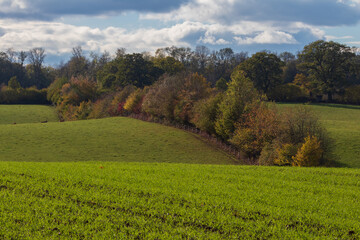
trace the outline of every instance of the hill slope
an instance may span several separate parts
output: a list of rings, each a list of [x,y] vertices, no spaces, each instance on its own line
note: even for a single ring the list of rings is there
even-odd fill
[[[83,161],[157,162],[196,163],[219,164],[232,164],[236,163],[234,159],[205,143],[192,134],[176,129],[157,124],[145,122],[128,118],[109,118],[103,119],[57,123],[35,124],[3,125],[0,129],[0,160],[5,161],[48,161],[52,162]]]
[[[337,161],[342,165],[348,167],[353,167],[360,168],[360,106],[355,106],[335,104],[304,105],[302,104],[280,104],[280,106],[287,106],[291,107],[300,105],[311,108],[316,112],[324,126],[328,131],[330,135],[335,141],[335,147],[334,152],[337,158]]]
[[[0,105],[0,124],[10,124],[17,123],[15,124],[28,123],[39,123],[44,121],[53,122],[59,121],[59,120],[55,112],[54,108],[48,106],[38,105]]]

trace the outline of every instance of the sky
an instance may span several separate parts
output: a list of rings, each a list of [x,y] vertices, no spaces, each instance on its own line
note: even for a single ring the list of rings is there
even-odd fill
[[[245,51],[251,54],[258,51],[267,50],[278,53],[287,51],[295,53],[302,50],[304,46],[319,39],[339,42],[349,46],[360,47],[360,0],[129,0],[0,0],[0,52],[12,48],[16,51],[26,51],[35,47],[45,48],[47,56],[46,60],[49,65],[68,60],[73,47],[80,46],[86,52],[101,53],[107,51],[113,55],[118,48],[125,48],[127,53],[147,51],[153,53],[159,48],[174,46],[194,48],[199,45],[207,46],[211,50],[217,50],[223,48],[230,47],[236,52]]]

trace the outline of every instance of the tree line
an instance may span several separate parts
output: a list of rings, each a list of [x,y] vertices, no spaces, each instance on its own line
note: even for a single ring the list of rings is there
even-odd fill
[[[356,53],[355,49],[335,42],[317,41],[306,46],[296,55],[286,52],[277,54],[266,51],[259,52],[249,57],[247,53],[235,53],[229,48],[211,52],[205,47],[198,47],[193,51],[189,48],[170,47],[158,49],[155,54],[139,53],[126,54],[125,49],[118,49],[113,58],[109,53],[91,54],[88,59],[80,47],[75,47],[69,61],[54,68],[42,66],[45,55],[43,49],[34,49],[28,53],[29,64],[25,65],[19,54],[17,59],[4,52],[2,61],[15,67],[5,76],[10,77],[7,83],[4,79],[0,94],[0,101],[12,99],[13,103],[17,100],[14,96],[31,101],[31,97],[24,98],[30,91],[38,91],[39,95],[55,105],[61,118],[65,120],[74,120],[138,114],[154,119],[193,126],[235,147],[246,155],[252,162],[264,165],[279,165],[312,166],[327,164],[331,158],[331,142],[315,115],[306,108],[300,108],[283,111],[275,106],[271,101],[334,101],[350,103],[359,103],[360,75],[359,57]],[[16,75],[15,66],[24,73]],[[41,91],[36,88],[47,87]]]

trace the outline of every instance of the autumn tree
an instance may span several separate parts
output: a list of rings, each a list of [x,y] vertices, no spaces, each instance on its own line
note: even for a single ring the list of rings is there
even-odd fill
[[[232,135],[235,129],[235,123],[237,122],[248,106],[248,105],[259,98],[258,93],[254,87],[252,81],[246,77],[244,72],[240,70],[235,70],[232,75],[228,87],[220,104],[219,105],[219,115],[217,120],[215,124],[215,129],[217,134],[226,140]]]

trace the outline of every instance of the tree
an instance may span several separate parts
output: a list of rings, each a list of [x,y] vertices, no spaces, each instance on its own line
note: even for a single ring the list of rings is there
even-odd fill
[[[163,70],[164,72],[165,73],[169,73],[167,74],[173,75],[180,72],[184,70],[184,67],[182,63],[174,58],[169,56],[165,57],[155,57],[153,60],[155,66]]]
[[[98,72],[97,76],[103,87],[108,88],[112,88],[123,87],[129,85],[133,85],[137,87],[142,87],[150,85],[156,81],[163,73],[163,70],[157,67],[155,67],[153,63],[144,59],[142,54],[127,54],[120,58],[117,58],[105,65],[102,70]]]
[[[275,108],[269,108],[267,103],[261,103],[257,106],[254,106],[250,111],[243,116],[244,121],[237,124],[236,129],[234,135],[230,140],[231,143],[248,155],[248,157],[252,159],[256,159],[260,154],[262,150],[266,145],[271,144],[273,140],[277,137],[278,133],[280,130],[280,120]]]
[[[311,79],[313,81],[318,84],[318,89],[324,94],[328,94],[328,101],[332,101],[333,95],[343,89],[346,85],[350,72],[351,61],[355,56],[352,49],[348,46],[331,41],[329,42],[318,40],[304,47],[303,51],[299,53],[300,67],[305,70]]]
[[[42,88],[47,87],[46,80],[43,74],[42,73],[42,65],[46,56],[45,51],[43,48],[34,48],[29,51],[28,56],[30,62],[31,68],[28,72],[30,76],[32,83],[36,85],[38,88]]]
[[[22,88],[21,87],[20,83],[18,81],[16,76],[12,77],[11,77],[8,83],[8,87],[15,90],[18,89]]]
[[[247,106],[259,98],[258,93],[254,87],[250,79],[245,77],[245,73],[240,70],[235,70],[231,77],[231,81],[229,83],[223,99],[219,105],[219,116],[215,124],[215,129],[217,134],[226,140],[232,135],[235,129],[235,124],[239,119],[246,109]]]
[[[253,82],[255,87],[260,91],[266,94],[270,90],[278,85],[280,85],[282,81],[281,80],[282,68],[283,64],[281,60],[274,54],[270,53],[263,51],[265,52],[259,52],[255,54],[250,58],[241,63],[236,69],[244,71],[246,76]]]

